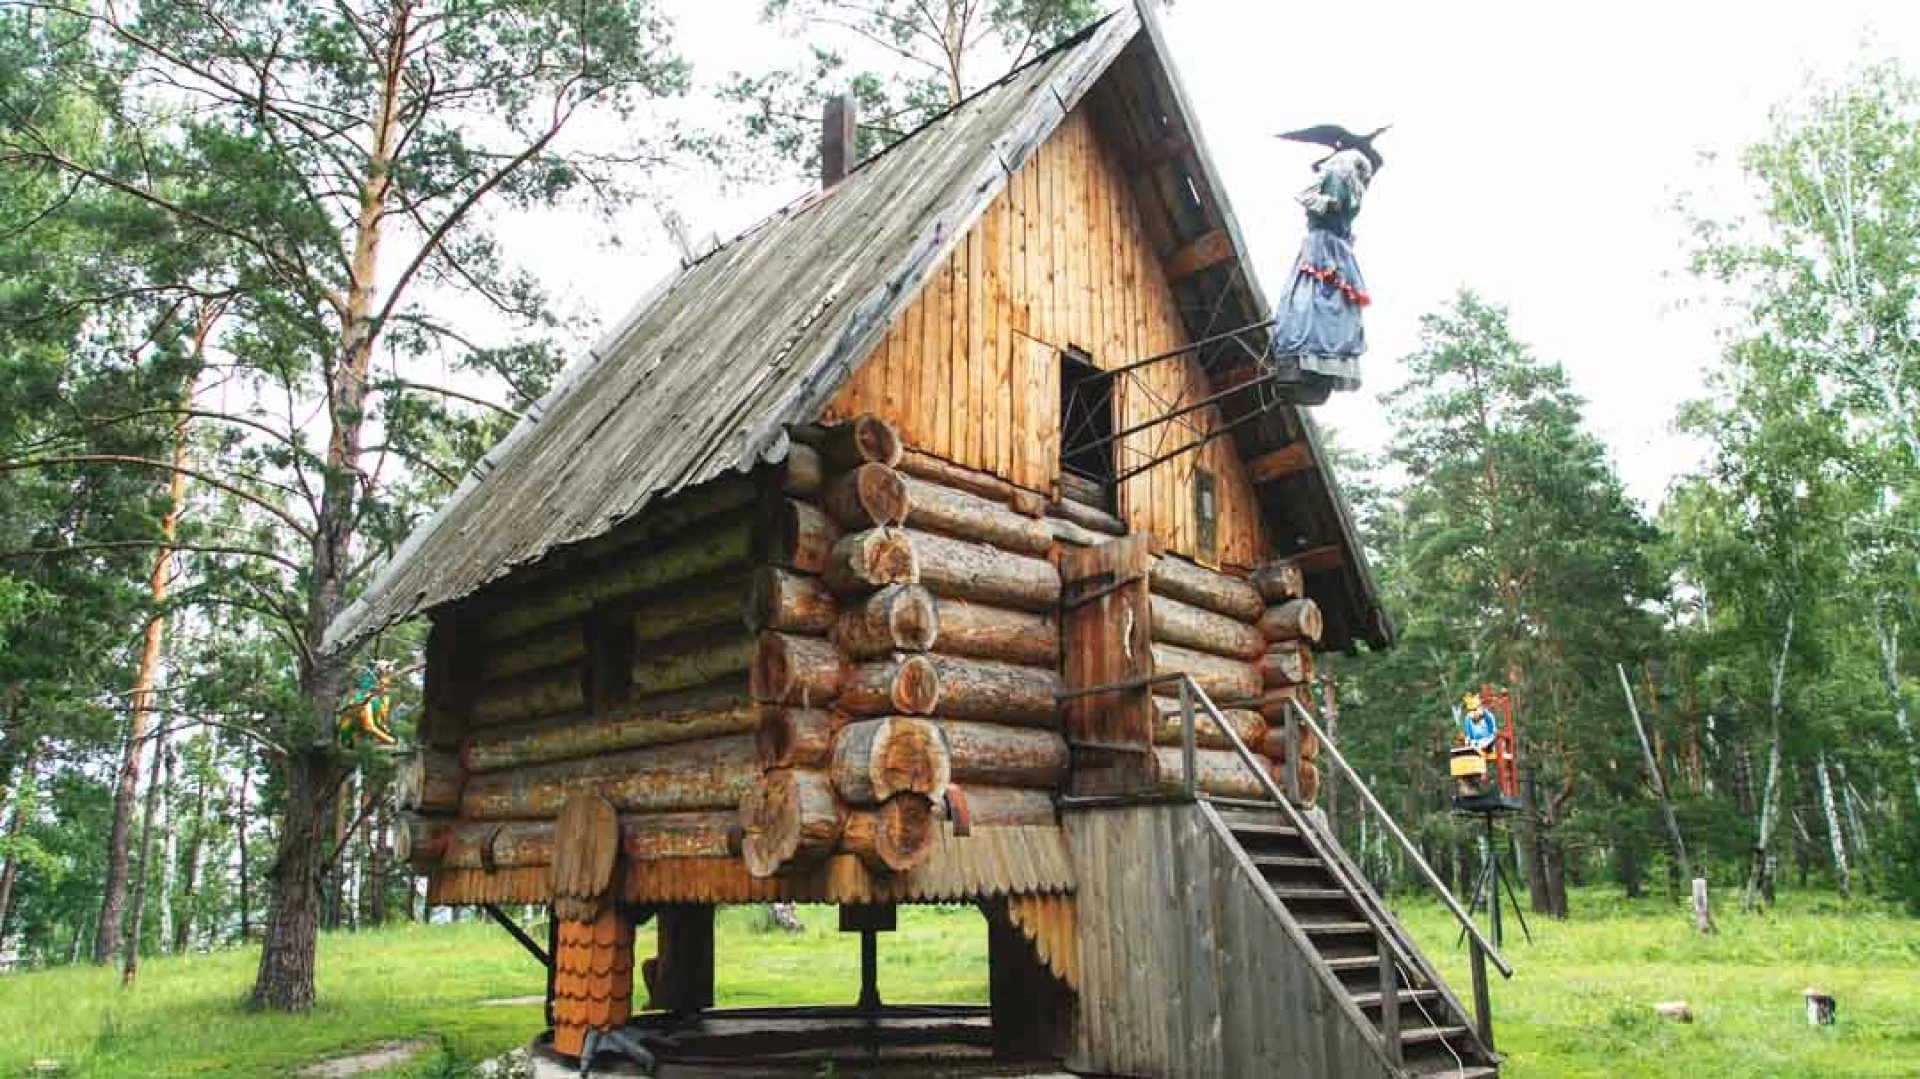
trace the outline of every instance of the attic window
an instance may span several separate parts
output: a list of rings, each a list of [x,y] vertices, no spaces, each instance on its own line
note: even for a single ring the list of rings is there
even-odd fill
[[[1088,496],[1075,499],[1109,509],[1116,471],[1113,408],[1113,378],[1098,377],[1101,373],[1085,353],[1070,349],[1059,353],[1060,433],[1060,468],[1063,490],[1070,494],[1083,493]]]
[[[1217,544],[1218,540],[1216,482],[1212,473],[1196,466],[1192,475],[1192,491],[1195,526],[1195,560],[1212,563],[1217,562]]]

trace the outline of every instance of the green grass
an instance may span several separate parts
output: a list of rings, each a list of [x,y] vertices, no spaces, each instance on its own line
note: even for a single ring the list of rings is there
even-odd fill
[[[1682,913],[1655,901],[1627,904],[1599,891],[1574,897],[1581,921],[1533,924],[1535,944],[1523,943],[1515,925],[1508,946],[1519,976],[1494,986],[1497,1033],[1511,1079],[1650,1077],[1909,1077],[1920,1075],[1920,923],[1874,906],[1789,894],[1775,913],[1751,918],[1723,910],[1718,938],[1696,938]],[[241,1006],[256,962],[252,950],[145,962],[135,990],[122,992],[113,972],[84,968],[0,976],[0,1079],[18,1077],[34,1059],[58,1059],[66,1076],[286,1076],[299,1065],[392,1039],[425,1038],[431,1049],[388,1079],[436,1079],[460,1074],[465,1065],[522,1044],[541,1025],[538,1005],[477,1007],[481,1000],[539,994],[543,975],[507,937],[489,924],[467,924],[326,936],[320,948],[320,1009],[308,1018],[253,1015]],[[849,1003],[857,990],[857,944],[839,933],[831,909],[801,908],[809,930],[798,936],[758,932],[755,909],[723,911],[718,935],[721,1004]],[[970,908],[902,909],[899,932],[883,939],[881,985],[890,1000],[981,1001],[986,993],[984,924]],[[1469,983],[1443,912],[1422,904],[1403,912],[1417,936],[1463,996]],[[1839,1025],[1818,1031],[1804,1025],[1800,991],[1816,985],[1839,997]],[[1690,1026],[1654,1019],[1652,1002],[1687,999],[1699,1018]]]

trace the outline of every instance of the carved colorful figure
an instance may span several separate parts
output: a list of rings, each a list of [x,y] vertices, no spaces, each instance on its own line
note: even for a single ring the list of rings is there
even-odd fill
[[[1499,734],[1499,721],[1492,711],[1485,706],[1478,693],[1469,693],[1463,696],[1459,722],[1464,743],[1485,754],[1493,744]]]
[[[364,733],[386,747],[396,743],[389,730],[391,663],[382,661],[363,669],[358,673],[345,705],[339,715],[337,733],[341,745],[351,748]]]

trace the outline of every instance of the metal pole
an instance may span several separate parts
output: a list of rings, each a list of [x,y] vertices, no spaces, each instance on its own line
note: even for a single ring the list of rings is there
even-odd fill
[[[1339,770],[1353,780],[1357,790],[1364,802],[1378,817],[1380,826],[1393,836],[1427,883],[1437,892],[1450,913],[1472,936],[1487,948],[1489,958],[1504,977],[1512,977],[1513,970],[1500,955],[1499,950],[1486,942],[1468,914],[1462,910],[1456,899],[1367,786],[1361,784],[1351,766],[1327,739],[1297,700],[1292,702],[1292,709],[1320,740],[1322,754],[1334,763]]]
[[[1083,444],[1073,446],[1063,452],[1063,456],[1069,456],[1104,446],[1207,407],[1248,389],[1276,381],[1277,376],[1269,374],[1257,377],[1150,419],[1110,435],[1104,436]]]
[[[1489,887],[1492,940],[1496,948],[1504,946],[1501,907],[1500,881],[1502,869],[1494,843],[1495,837],[1495,828],[1492,814],[1486,814],[1487,846],[1491,887]]]
[[[1182,356],[1220,342],[1236,338],[1243,334],[1273,326],[1275,320],[1270,319],[1206,337],[1170,351],[1127,363],[1119,367],[1104,370],[1088,376],[1083,380],[1083,384],[1103,381],[1149,365]]]

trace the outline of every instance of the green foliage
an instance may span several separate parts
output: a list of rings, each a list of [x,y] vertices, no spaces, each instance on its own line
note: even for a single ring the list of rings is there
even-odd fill
[[[718,89],[718,98],[734,107],[734,131],[726,153],[737,174],[764,180],[770,163],[803,175],[818,174],[821,104],[836,94],[851,93],[859,111],[856,158],[870,156],[1090,22],[1100,11],[1090,0],[995,0],[989,6],[966,0],[767,0],[763,18],[793,33],[797,56],[767,71],[731,74]]]

